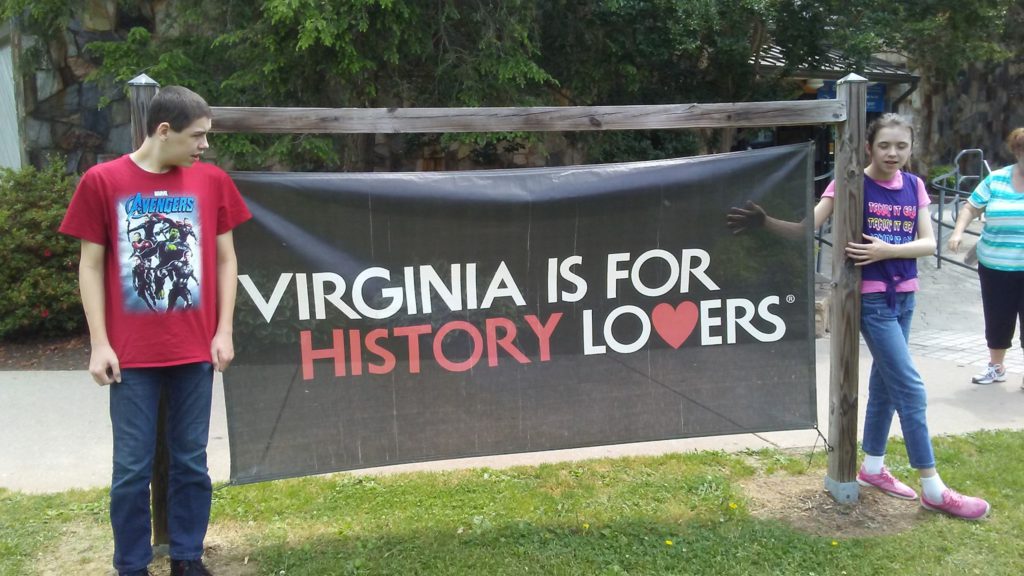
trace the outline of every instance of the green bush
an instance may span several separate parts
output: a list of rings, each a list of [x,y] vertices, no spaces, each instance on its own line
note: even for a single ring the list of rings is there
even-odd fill
[[[57,231],[74,189],[74,179],[64,173],[62,162],[54,161],[44,171],[29,167],[17,171],[5,168],[0,169],[0,252],[2,259],[0,270],[0,339],[44,337],[82,333],[84,321],[77,284],[78,241],[60,234]]]

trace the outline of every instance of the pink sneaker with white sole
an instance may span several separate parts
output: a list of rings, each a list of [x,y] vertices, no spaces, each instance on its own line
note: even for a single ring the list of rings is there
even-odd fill
[[[942,503],[929,502],[923,494],[921,498],[921,505],[927,509],[945,513],[951,516],[968,520],[978,520],[987,516],[991,506],[984,499],[962,495],[951,489],[947,488],[942,495]]]
[[[862,466],[856,477],[857,483],[862,486],[871,486],[877,488],[888,495],[898,498],[908,500],[913,500],[917,498],[917,493],[911,488],[892,475],[884,465],[879,474],[868,474]]]

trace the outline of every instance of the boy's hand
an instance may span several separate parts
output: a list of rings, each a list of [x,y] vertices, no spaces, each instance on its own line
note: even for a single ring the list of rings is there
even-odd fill
[[[226,370],[234,358],[233,340],[231,334],[223,334],[218,332],[214,337],[211,343],[211,357],[214,368],[218,371],[222,372]]]
[[[112,348],[108,345],[94,346],[90,356],[89,371],[94,380],[98,385],[103,386],[115,383],[120,383],[121,377],[118,358]]]

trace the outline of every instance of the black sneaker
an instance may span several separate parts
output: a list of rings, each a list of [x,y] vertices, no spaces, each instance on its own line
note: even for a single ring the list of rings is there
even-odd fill
[[[171,576],[213,576],[211,572],[207,569],[201,560],[171,560]]]
[[[137,570],[139,571],[125,572],[118,572],[118,576],[152,576],[148,569]]]

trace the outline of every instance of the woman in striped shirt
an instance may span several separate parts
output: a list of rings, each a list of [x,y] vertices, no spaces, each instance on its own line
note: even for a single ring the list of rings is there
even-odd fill
[[[986,370],[971,380],[978,385],[1006,381],[1006,372],[1003,363],[1007,351],[1011,346],[1018,318],[1024,322],[1024,127],[1012,131],[1006,139],[1007,147],[1017,162],[993,172],[978,185],[963,207],[947,244],[954,253],[958,251],[966,225],[985,212],[986,219],[977,248],[978,267],[985,323],[985,334],[990,357]]]

